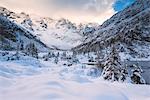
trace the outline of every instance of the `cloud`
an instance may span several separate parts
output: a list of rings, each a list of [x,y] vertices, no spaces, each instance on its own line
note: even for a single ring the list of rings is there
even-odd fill
[[[38,15],[45,16],[47,16],[57,18],[64,17],[70,19],[71,21],[78,22],[97,22],[101,23],[105,20],[112,16],[115,12],[113,8],[113,4],[115,3],[115,0],[1,0],[0,2],[0,6],[3,6],[12,10],[19,12],[23,11],[29,13],[34,13]]]
[[[83,9],[81,8],[92,0],[48,0],[50,3],[58,7],[59,7],[63,8],[61,7],[68,8],[79,9]]]

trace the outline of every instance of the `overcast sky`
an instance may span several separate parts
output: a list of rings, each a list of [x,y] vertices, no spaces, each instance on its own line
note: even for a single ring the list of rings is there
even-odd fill
[[[23,12],[31,14],[35,14],[37,15],[49,17],[56,18],[66,18],[74,22],[97,22],[101,24],[103,22],[107,19],[109,18],[118,11],[122,10],[124,8],[128,5],[132,3],[135,0],[0,0],[0,6],[5,7],[11,10],[12,11],[19,12]]]

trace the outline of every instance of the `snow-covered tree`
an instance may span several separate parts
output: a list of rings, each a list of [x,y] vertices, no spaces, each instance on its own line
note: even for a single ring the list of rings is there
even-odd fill
[[[66,59],[67,55],[65,50],[61,55],[61,59]]]
[[[95,59],[97,63],[97,67],[101,69],[103,67],[102,62],[103,61],[101,61],[104,57],[102,53],[100,46],[97,50],[96,54],[96,58]]]
[[[53,51],[51,54],[51,57],[55,57],[55,55]]]
[[[121,70],[121,74],[119,75],[121,75],[119,79],[120,82],[122,82],[129,79],[129,74],[127,68],[127,66],[124,66]]]
[[[48,54],[44,55],[43,57],[44,61],[48,61],[50,58],[54,57],[52,52],[49,51]]]
[[[18,61],[19,59],[19,40],[17,43],[17,47],[15,55]]]
[[[21,39],[20,42],[20,50],[24,50],[24,43]]]
[[[48,57],[51,58],[52,54],[51,52],[48,52]]]
[[[60,53],[59,55],[59,52],[57,52],[56,57],[59,57]]]
[[[58,57],[55,57],[54,62],[56,64],[58,64],[58,60],[59,62]]]
[[[49,60],[49,56],[48,55],[44,55],[43,57],[44,61],[48,61]]]
[[[88,58],[88,62],[94,62],[94,60],[93,56],[89,56]]]
[[[0,47],[3,48],[4,44],[4,37],[3,39],[2,35],[0,35]]]
[[[131,75],[131,79],[133,83],[138,84],[145,84],[145,80],[144,79],[141,75],[142,72],[143,74],[143,71],[140,66],[136,65],[133,65],[133,69]]]
[[[49,57],[47,55],[43,57],[44,59],[44,61],[48,61],[49,59]]]
[[[73,52],[71,59],[72,59],[72,63],[79,63],[79,61],[75,52]]]
[[[19,60],[19,56],[20,46],[20,39],[21,41],[20,33],[18,32],[16,32],[17,45],[16,52],[15,57],[16,55],[17,60]]]
[[[30,44],[26,45],[25,52],[26,54],[33,57],[38,58],[38,49],[36,47],[34,43],[28,43]]]
[[[123,67],[121,63],[120,57],[115,47],[113,45],[112,50],[106,61],[104,65],[104,70],[103,68],[102,76],[105,80],[116,81],[123,80],[120,78],[122,78],[124,71]]]

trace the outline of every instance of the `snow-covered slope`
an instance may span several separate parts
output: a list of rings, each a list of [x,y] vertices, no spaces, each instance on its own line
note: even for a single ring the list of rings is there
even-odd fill
[[[126,68],[128,69],[122,70],[120,65],[117,69],[115,67],[119,62],[121,64],[124,59],[129,58],[126,60],[132,60],[134,59],[137,63],[137,58],[149,61],[150,55],[150,12],[150,0],[138,0],[129,7],[115,15],[111,19],[107,21],[101,26],[97,27],[97,24],[76,25],[72,23],[66,19],[57,19],[45,18],[34,15],[30,15],[23,13],[17,14],[8,10],[4,8],[0,8],[0,47],[10,50],[15,50],[13,51],[0,51],[0,100],[71,100],[132,100],[150,100],[150,89],[149,85],[143,84],[138,82],[137,85],[130,83],[135,83],[131,71],[133,66],[131,66],[129,70],[127,65]],[[87,54],[80,55],[76,55],[76,52],[53,50],[46,52],[38,52],[38,57],[34,58],[33,52],[37,54],[36,49],[31,47],[33,53],[31,52],[33,57],[29,57],[32,56],[18,50],[18,43],[21,39],[25,45],[31,42],[35,43],[36,46],[40,51],[47,50],[47,46],[54,49],[59,49],[68,50],[83,42],[83,44],[73,49],[74,51],[81,52],[92,52]],[[123,81],[119,81],[117,82],[112,80],[104,81],[103,72],[103,66],[98,63],[103,61],[108,62],[112,62],[114,65],[109,64],[109,68],[113,70],[106,69],[111,73],[107,75],[116,76],[116,73],[119,76],[118,79],[121,77],[126,79]],[[145,64],[145,62],[141,62],[140,64],[145,66],[145,69],[139,73],[135,70],[140,77],[135,77],[135,81],[141,80],[141,74],[144,70],[144,76],[146,83],[149,83],[149,64]],[[115,55],[109,56],[113,59],[105,59],[109,53],[113,44],[114,46],[114,50],[118,49],[119,53],[116,50]],[[30,51],[30,45],[29,48],[26,48],[28,53]],[[92,53],[94,51],[100,51],[97,53]],[[133,65],[134,61],[130,62],[130,64]],[[119,56],[121,56],[121,60],[120,62]]]
[[[48,46],[53,48],[66,50],[70,49],[82,43],[83,39],[84,41],[85,36],[89,36],[91,30],[87,30],[87,28],[89,28],[93,29],[94,32],[94,27],[97,25],[90,25],[92,24],[86,25],[81,25],[84,27],[79,27],[75,24],[70,22],[69,20],[65,19],[59,19],[57,20],[49,18],[42,18],[37,16],[33,16],[31,15],[30,19],[23,21],[25,22],[20,23],[25,27],[31,30],[35,36],[36,36]],[[83,30],[87,32],[87,34],[84,34]]]
[[[33,29],[30,31],[33,31],[33,34],[42,41],[48,46],[53,48],[66,50],[71,48],[79,44],[81,40],[82,37],[78,34],[76,27],[76,26],[69,21],[65,19],[56,20],[48,18],[39,18],[41,17],[37,18],[36,16],[36,18],[31,16],[31,17],[30,21],[29,19],[21,23],[23,26],[29,29]]]
[[[19,42],[22,42],[23,46],[24,49],[26,46],[27,45],[30,43],[34,43],[40,52],[41,51],[47,51],[48,49],[48,47],[34,36],[35,35],[32,35],[30,31],[27,30],[23,27],[14,22],[11,21],[2,15],[0,15],[0,49],[7,50],[13,50],[17,49],[17,44],[18,46]]]
[[[124,71],[122,69],[130,70],[128,71],[131,72],[134,70],[132,66],[133,65],[142,67],[140,68],[145,70],[140,72],[146,77],[150,76],[150,74],[149,69],[150,71],[149,65],[145,65],[144,63],[150,62],[149,58],[150,56],[150,5],[150,0],[136,0],[134,3],[122,11],[117,13],[105,22],[95,31],[95,35],[91,38],[86,39],[83,44],[80,45],[72,49],[77,53],[81,53],[96,52],[97,56],[97,60],[98,64],[104,68],[102,76],[107,80],[115,80],[119,81],[117,77]],[[143,63],[137,60],[143,60],[141,59],[145,59],[148,60]],[[149,80],[150,79],[146,78],[144,79],[148,79],[148,84]],[[132,62],[131,64],[129,63]]]
[[[134,3],[122,11],[117,13],[101,25],[95,32],[96,35],[91,38],[91,37],[86,41],[82,44],[73,49],[78,52],[89,52],[101,50],[105,49],[107,51],[106,49],[110,50],[109,49],[112,45],[116,45],[116,50],[117,48],[119,52],[122,52],[127,53],[133,57],[143,58],[147,58],[150,54],[150,12],[150,1],[148,0],[136,0],[135,3]]]
[[[10,11],[5,8],[0,7],[0,13],[2,14],[11,20],[14,21],[29,31],[40,40],[49,47],[52,48],[56,49],[60,49],[67,50],[72,48],[80,44],[90,35],[95,31],[95,27],[99,24],[85,24],[77,25],[73,23],[68,20],[63,18],[61,19],[54,19],[46,17],[42,17],[35,15],[29,15],[25,13],[21,12],[23,13],[18,14]]]
[[[73,65],[69,67],[64,65],[64,60],[60,60],[57,65],[53,60],[51,57],[49,61],[43,61],[43,59],[36,59],[31,57],[20,55],[20,60],[7,61],[6,58],[14,53],[9,52],[9,54],[4,56],[0,56],[0,99],[3,100],[71,100],[124,100],[149,100],[150,98],[150,89],[149,85],[134,85],[130,83],[120,83],[116,82],[112,83],[104,81],[104,80],[99,77],[95,77],[88,74],[89,70],[87,65],[83,67],[82,63],[77,64],[73,64]],[[2,51],[0,54],[1,55]]]

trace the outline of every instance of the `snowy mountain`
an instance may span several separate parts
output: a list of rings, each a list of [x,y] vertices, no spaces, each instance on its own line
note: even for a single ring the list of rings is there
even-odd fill
[[[95,32],[95,36],[91,38],[91,37],[86,40],[88,41],[84,41],[84,43],[74,48],[75,51],[80,52],[89,52],[101,50],[109,50],[112,45],[116,45],[116,49],[120,52],[131,55],[133,57],[144,58],[148,58],[146,57],[150,56],[150,32],[149,34],[150,28],[150,1],[148,0],[137,0],[137,1],[122,11],[119,12],[103,23]]]
[[[0,100],[66,100],[150,100],[150,66],[150,15],[150,0],[138,0],[130,6],[114,15],[100,26],[94,23],[81,24],[77,25],[64,18],[58,19],[54,19],[47,17],[42,17],[35,15],[31,15],[24,13],[18,13],[12,12],[6,8],[0,7]]]
[[[76,24],[71,22],[68,20],[63,18],[59,19],[54,19],[46,17],[42,17],[35,15],[29,15],[22,12],[23,13],[18,14],[10,11],[5,8],[0,7],[0,13],[5,16],[12,21],[14,21],[15,22],[29,31],[40,40],[49,47],[54,49],[58,49],[67,50],[72,48],[82,43],[82,41],[83,41],[95,31],[95,27],[99,25],[97,24],[88,23],[90,24],[84,24],[76,25]]]
[[[43,43],[34,36],[31,33],[31,32],[22,27],[14,22],[10,21],[10,20],[3,16],[0,16],[0,48],[3,50],[16,50],[18,45],[22,45],[22,49],[23,48],[27,47],[25,46],[31,43],[34,43],[39,51],[47,51],[49,48]]]
[[[149,65],[145,64],[149,62],[150,54],[150,24],[150,1],[148,0],[136,0],[133,4],[129,6],[125,9],[124,10],[119,12],[106,21],[95,31],[94,36],[87,39],[80,45],[72,49],[74,52],[79,53],[83,53],[96,52],[97,58],[97,63],[104,69],[102,73],[103,78],[107,80],[115,81],[119,81],[123,79],[119,79],[125,77],[127,78],[130,73],[130,72],[134,72],[134,75],[139,77],[138,78],[132,77],[130,78],[136,80],[139,78],[141,81],[138,82],[143,84],[145,82],[140,79],[141,76],[142,75],[148,83],[150,82],[150,78],[148,76],[150,75],[149,70]],[[139,68],[136,66],[141,66],[141,68],[137,69],[135,68]],[[143,71],[139,69],[143,69],[145,71]]]

